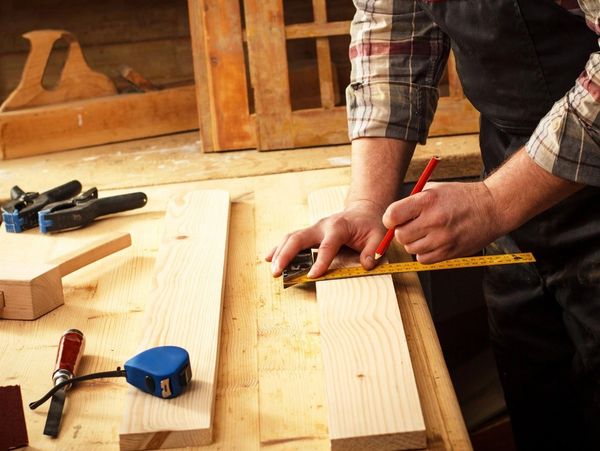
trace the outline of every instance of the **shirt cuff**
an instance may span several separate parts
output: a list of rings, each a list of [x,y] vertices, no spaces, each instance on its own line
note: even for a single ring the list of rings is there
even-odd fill
[[[582,117],[580,108],[583,108],[581,86],[575,86],[567,95],[555,103],[551,110],[540,122],[525,146],[527,153],[537,164],[549,172],[565,179],[588,185],[600,186],[600,135],[597,124],[591,123]],[[597,111],[600,106],[595,99],[590,99],[595,105],[585,105],[585,108],[594,107]],[[574,101],[578,103],[578,108],[574,109]]]
[[[437,88],[409,83],[392,83],[387,81],[367,83],[352,83],[347,87],[346,92],[349,136],[350,140],[363,137],[383,137],[414,141],[425,144],[429,129],[437,106],[439,95]]]

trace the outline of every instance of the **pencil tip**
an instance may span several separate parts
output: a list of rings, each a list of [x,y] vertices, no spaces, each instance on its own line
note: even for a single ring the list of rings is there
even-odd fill
[[[376,252],[374,258],[376,260],[377,260],[382,257],[382,254],[380,254]]]

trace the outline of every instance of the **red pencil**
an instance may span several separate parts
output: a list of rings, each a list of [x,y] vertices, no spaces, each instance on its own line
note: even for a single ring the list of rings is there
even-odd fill
[[[440,160],[440,156],[433,156],[425,168],[414,187],[410,194],[411,195],[421,192],[424,186],[430,177],[433,171]],[[383,256],[387,250],[394,236],[395,227],[388,229],[384,237],[377,248],[375,254],[375,260],[377,260]]]

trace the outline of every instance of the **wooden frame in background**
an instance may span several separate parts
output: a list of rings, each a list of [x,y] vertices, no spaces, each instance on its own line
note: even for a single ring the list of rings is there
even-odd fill
[[[345,106],[335,106],[334,80],[329,37],[349,35],[350,21],[327,22],[327,0],[312,0],[314,22],[284,25],[284,2],[280,0],[244,0],[244,18],[238,0],[188,0],[200,127],[205,152],[252,148],[271,150],[344,143],[348,142]],[[286,41],[307,38],[316,39],[316,47],[321,104],[320,108],[292,110]],[[440,98],[435,118],[429,136],[473,133],[479,130],[478,113],[464,96],[456,73],[454,60],[451,56],[448,66],[449,95]],[[247,42],[249,69],[244,54],[244,38]],[[251,89],[248,89],[246,69],[250,72]],[[253,99],[255,111],[252,115],[248,107]]]

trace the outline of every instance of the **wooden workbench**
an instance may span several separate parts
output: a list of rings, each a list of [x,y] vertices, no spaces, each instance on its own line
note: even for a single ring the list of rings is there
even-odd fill
[[[4,321],[0,324],[0,385],[21,385],[25,405],[48,390],[59,336],[67,328],[79,328],[87,337],[87,347],[79,374],[114,369],[137,352],[142,325],[142,313],[152,285],[152,271],[161,233],[165,204],[171,195],[192,189],[221,188],[231,192],[232,209],[217,396],[214,449],[325,450],[329,447],[323,376],[320,350],[318,313],[313,288],[283,290],[279,281],[272,278],[263,257],[284,233],[307,225],[307,192],[326,187],[349,183],[349,146],[261,154],[250,151],[208,156],[197,152],[197,135],[189,134],[4,162],[0,166],[0,198],[6,198],[9,187],[18,182],[25,190],[46,189],[76,177],[87,187],[97,185],[102,197],[143,187],[150,201],[144,209],[101,220],[86,229],[45,237],[34,231],[10,236],[2,230],[0,238],[3,259],[49,260],[101,235],[119,231],[132,233],[133,246],[64,278],[66,304],[34,322]],[[398,297],[426,423],[429,449],[470,449],[470,443],[427,307],[416,274],[396,276]],[[59,439],[53,440],[41,435],[48,406],[25,412],[32,449],[117,450],[126,383],[118,378],[84,383],[69,393]],[[447,166],[440,165],[439,177],[475,176],[480,169],[475,136],[433,139],[426,147],[419,148],[411,176],[418,173],[430,154],[447,150]]]

